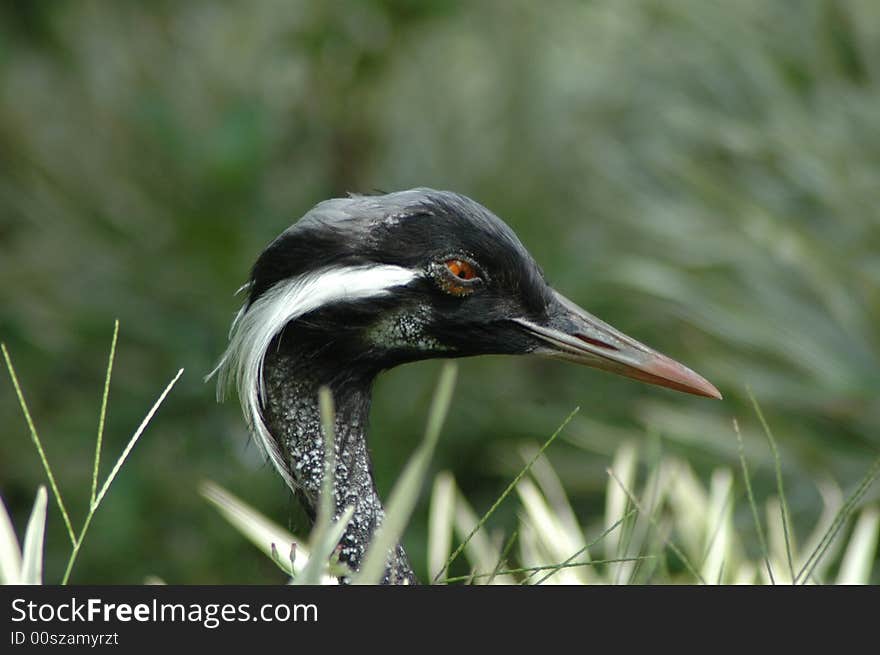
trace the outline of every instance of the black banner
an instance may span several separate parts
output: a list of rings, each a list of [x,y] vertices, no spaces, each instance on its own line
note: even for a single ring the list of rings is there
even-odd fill
[[[423,644],[473,646],[477,642],[551,645],[563,638],[585,646],[598,638],[629,645],[638,639],[678,640],[711,630],[717,636],[743,631],[741,637],[761,630],[773,635],[795,618],[803,633],[812,615],[820,626],[832,627],[835,616],[857,626],[874,625],[858,615],[875,613],[879,589],[807,588],[613,587],[426,587],[394,588],[360,587],[247,587],[118,586],[30,587],[0,587],[4,631],[0,637],[0,653],[10,653],[35,648],[141,649],[198,643],[200,648],[227,648],[322,643],[334,653],[338,647],[405,643],[414,639]]]

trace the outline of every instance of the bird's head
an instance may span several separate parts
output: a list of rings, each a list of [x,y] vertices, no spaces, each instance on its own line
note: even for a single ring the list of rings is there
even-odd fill
[[[372,373],[412,360],[492,354],[530,354],[562,359],[693,394],[721,398],[714,386],[691,370],[644,345],[589,314],[548,285],[538,265],[513,232],[501,219],[473,200],[454,193],[421,188],[378,196],[361,196],[323,201],[278,237],[260,254],[247,287],[249,296],[233,326],[229,349],[220,365],[221,377],[232,378],[250,391],[261,387],[263,362],[270,347],[302,352],[305,356],[336,363],[340,369],[361,369]]]

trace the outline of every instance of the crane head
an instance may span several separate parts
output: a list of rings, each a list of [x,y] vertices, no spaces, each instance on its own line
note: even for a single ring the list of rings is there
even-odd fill
[[[721,399],[718,389],[697,373],[598,319],[548,285],[542,270],[511,229],[499,218],[477,202],[456,193],[422,188],[381,195],[348,197],[321,202],[265,248],[253,268],[246,302],[233,326],[230,347],[219,368],[244,382],[260,385],[263,358],[270,347],[302,351],[317,360],[332,361],[338,370],[358,368],[375,372],[417,359],[495,354],[532,355],[565,360],[696,395]]]

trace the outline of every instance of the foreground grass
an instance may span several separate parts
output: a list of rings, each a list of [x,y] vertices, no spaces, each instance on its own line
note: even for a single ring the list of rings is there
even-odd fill
[[[617,452],[606,493],[609,507],[625,507],[622,515],[608,514],[603,521],[608,525],[587,539],[597,528],[572,521],[573,513],[546,458],[539,456],[533,465],[540,470],[522,478],[515,487],[521,503],[519,526],[506,540],[485,530],[490,513],[478,518],[450,474],[444,471],[435,478],[429,544],[429,561],[442,561],[431,579],[433,583],[514,584],[870,584],[880,529],[880,511],[874,504],[856,510],[857,500],[880,470],[876,463],[846,502],[829,501],[802,549],[789,552],[795,535],[785,539],[781,526],[781,504],[775,496],[766,501],[767,526],[774,537],[755,559],[746,557],[746,543],[733,527],[733,477],[729,469],[718,469],[713,475],[708,489],[702,486],[687,463],[673,457],[665,458],[652,468],[638,495],[622,478],[632,481],[637,448],[627,443]],[[215,485],[206,482],[202,493],[221,509],[234,526],[271,557],[295,582],[300,569],[278,562],[277,551],[282,547],[297,553],[297,563],[309,557],[299,538],[271,523],[250,506]],[[461,554],[471,570],[466,576],[445,574]],[[326,561],[321,582],[335,584],[333,565]],[[855,524],[847,541],[838,538],[855,514]],[[449,548],[453,533],[461,539],[454,551]]]
[[[605,511],[601,524],[584,526],[577,521],[561,482],[544,454],[575,416],[574,410],[540,448],[522,450],[523,467],[485,513],[479,518],[448,472],[441,472],[434,479],[431,501],[428,556],[432,583],[511,584],[809,584],[870,584],[880,532],[880,509],[876,504],[861,506],[862,498],[880,474],[880,457],[873,463],[847,499],[836,486],[823,488],[824,510],[800,548],[788,514],[776,442],[755,398],[753,406],[764,428],[777,473],[777,494],[764,500],[763,514],[754,495],[747,459],[740,447],[742,488],[737,487],[733,471],[723,467],[714,471],[706,488],[688,463],[670,454],[654,459],[640,480],[638,462],[644,455],[634,443],[621,443],[608,470]],[[300,539],[270,522],[244,502],[209,482],[201,491],[236,528],[276,561],[292,582],[333,583],[340,572],[325,550],[320,557],[320,576],[303,577],[303,570],[314,571],[308,564],[283,563],[278,556],[279,549],[297,553],[297,561],[310,558]],[[371,551],[370,568],[365,567],[355,581],[373,584],[380,578],[387,551],[395,544],[424,484],[425,459],[436,441],[440,420],[448,405],[454,376],[447,367],[438,387],[424,444],[416,453],[393,491],[386,523]],[[509,536],[489,531],[489,519],[514,491],[519,500],[518,526]],[[750,543],[733,521],[735,505],[744,496],[750,507],[758,543]],[[318,524],[309,539],[313,549],[343,528],[326,520]],[[449,575],[450,567],[463,558],[470,571],[465,575]],[[855,518],[848,541],[839,537]],[[737,422],[733,422],[736,436],[742,445]],[[453,534],[461,540],[452,548]]]
[[[751,385],[776,435],[788,474],[784,491],[801,540],[821,504],[804,472],[817,469],[848,485],[880,448],[880,266],[880,186],[880,2],[853,0],[711,2],[704,0],[561,0],[549,11],[533,0],[499,2],[359,3],[355,22],[348,3],[156,3],[71,3],[4,3],[1,11],[4,141],[0,279],[6,281],[0,327],[20,374],[27,358],[27,398],[66,408],[91,407],[98,395],[78,384],[58,384],[59,363],[105,362],[109,336],[90,328],[97,318],[120,314],[124,326],[141,325],[125,348],[139,368],[113,378],[113,393],[149,406],[141,386],[183,356],[202,372],[212,365],[237,300],[205,296],[206,289],[234,289],[259,248],[317,200],[344,190],[401,189],[431,182],[468,194],[508,221],[562,293],[664,352],[681,357],[725,392],[725,405],[696,402],[566,366],[490,358],[470,363],[434,465],[454,470],[469,499],[482,513],[497,493],[498,468],[469,466],[467,482],[455,461],[461,452],[503,468],[506,483],[521,467],[495,455],[515,451],[514,439],[546,437],[576,403],[585,406],[561,438],[584,443],[557,472],[574,507],[591,507],[589,536],[602,529],[603,465],[624,441],[637,442],[639,475],[655,460],[643,438],[646,426],[688,457],[708,491],[712,466],[722,464],[734,473],[738,531],[763,569],[728,415],[738,415],[755,479],[773,457],[754,435],[744,383]],[[170,544],[210,540],[210,551],[178,550],[170,577],[184,582],[224,578],[241,552],[221,521],[196,537],[191,521],[179,519],[143,535],[130,530],[100,534],[115,567],[172,554]],[[397,457],[400,435],[419,435],[423,414],[425,364],[397,369],[378,382],[371,437],[382,487],[404,462]],[[232,407],[217,411],[210,393],[175,390],[177,411],[162,416],[162,431],[207,445],[198,454],[200,469],[223,471],[242,449],[218,436],[242,426]],[[137,484],[112,490],[118,507],[146,507],[140,489],[152,488],[149,510],[162,517],[199,513],[198,497],[181,506],[175,488],[193,469],[171,438],[153,451],[168,467],[138,470]],[[262,483],[231,486],[284,525],[287,503],[273,477],[256,473]],[[79,417],[49,412],[35,417],[58,474],[64,436]],[[4,471],[26,470],[34,452],[10,432],[23,447],[4,449]],[[75,564],[79,576],[110,581],[92,557]],[[762,484],[754,487],[761,523],[772,491]],[[175,40],[168,26],[207,26]],[[382,39],[363,38],[358,26],[380,26]],[[94,54],[96,42],[115,54],[113,66]],[[515,494],[502,505],[506,522],[518,502]],[[113,405],[135,427],[127,402]],[[0,411],[11,426],[15,408],[7,402]],[[424,84],[424,62],[433,62],[431,84]],[[425,105],[436,108],[437,120],[425,120]],[[87,499],[88,480],[72,491]],[[25,494],[32,501],[38,480],[30,481]],[[765,529],[768,549],[780,535]]]
[[[758,505],[737,422],[732,425],[740,446],[741,485],[737,485],[732,469],[716,468],[705,487],[687,462],[671,454],[649,458],[631,441],[619,445],[608,470],[604,517],[594,524],[582,525],[576,517],[561,482],[545,454],[579,410],[572,411],[541,447],[522,449],[523,466],[482,517],[477,515],[449,472],[440,472],[433,481],[428,540],[429,581],[442,584],[545,584],[714,583],[863,584],[871,582],[880,532],[880,507],[862,503],[865,494],[880,475],[880,458],[876,459],[847,498],[828,482],[821,486],[825,507],[809,534],[801,542],[789,518],[777,443],[756,399],[752,396],[753,408],[764,430],[776,471],[777,493]],[[222,488],[208,481],[200,491],[234,527],[270,557],[292,582],[300,584],[333,584],[345,571],[333,555],[351,512],[333,519],[329,500],[333,477],[328,475],[316,525],[307,542],[286,531]],[[118,321],[114,329],[101,400],[88,511],[76,531],[5,345],[1,351],[31,437],[72,545],[61,583],[67,585],[94,516],[135,445],[184,370],[177,372],[142,420],[101,485],[99,481],[104,426],[118,335]],[[429,464],[451,402],[456,374],[454,363],[444,367],[430,411],[424,440],[411,458],[390,495],[386,519],[353,582],[373,585],[381,579],[388,551],[400,538],[426,482]],[[43,583],[42,556],[48,497],[45,487],[39,488],[21,549],[4,506],[0,505],[0,583]],[[514,495],[518,498],[518,525],[508,536],[489,529],[489,522],[499,507]],[[750,543],[733,520],[735,505],[744,498],[750,508],[758,544]],[[321,398],[324,431],[332,452],[333,402],[325,391]],[[468,572],[462,576],[449,573],[464,564]],[[326,470],[334,471],[331,455]]]
[[[10,356],[5,344],[0,344],[4,359],[32,440],[44,469],[57,505],[64,521],[71,544],[71,551],[60,584],[66,585],[69,581],[73,568],[94,516],[101,505],[121,468],[160,406],[183,373],[183,369],[179,370],[160,395],[148,412],[113,465],[103,484],[98,484],[104,429],[110,386],[120,324],[116,320],[109,355],[100,408],[88,509],[78,532],[74,530],[73,524],[24,396]],[[43,540],[46,516],[46,492],[44,487],[40,487],[26,533],[23,556],[19,549],[11,525],[11,521],[3,506],[0,518],[0,582],[7,584],[17,583],[38,584],[42,583]]]

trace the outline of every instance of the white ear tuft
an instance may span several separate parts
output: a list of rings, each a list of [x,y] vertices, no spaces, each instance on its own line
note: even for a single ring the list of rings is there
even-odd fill
[[[404,286],[419,276],[420,272],[392,265],[364,265],[364,266],[326,268],[277,283],[250,305],[241,308],[232,324],[228,347],[215,369],[207,376],[206,380],[217,373],[217,400],[223,400],[233,383],[237,389],[246,421],[257,442],[288,485],[294,489],[294,483],[279,447],[263,421],[262,413],[263,385],[263,365],[266,352],[275,336],[290,322],[311,311],[330,304],[386,295],[395,287]]]

